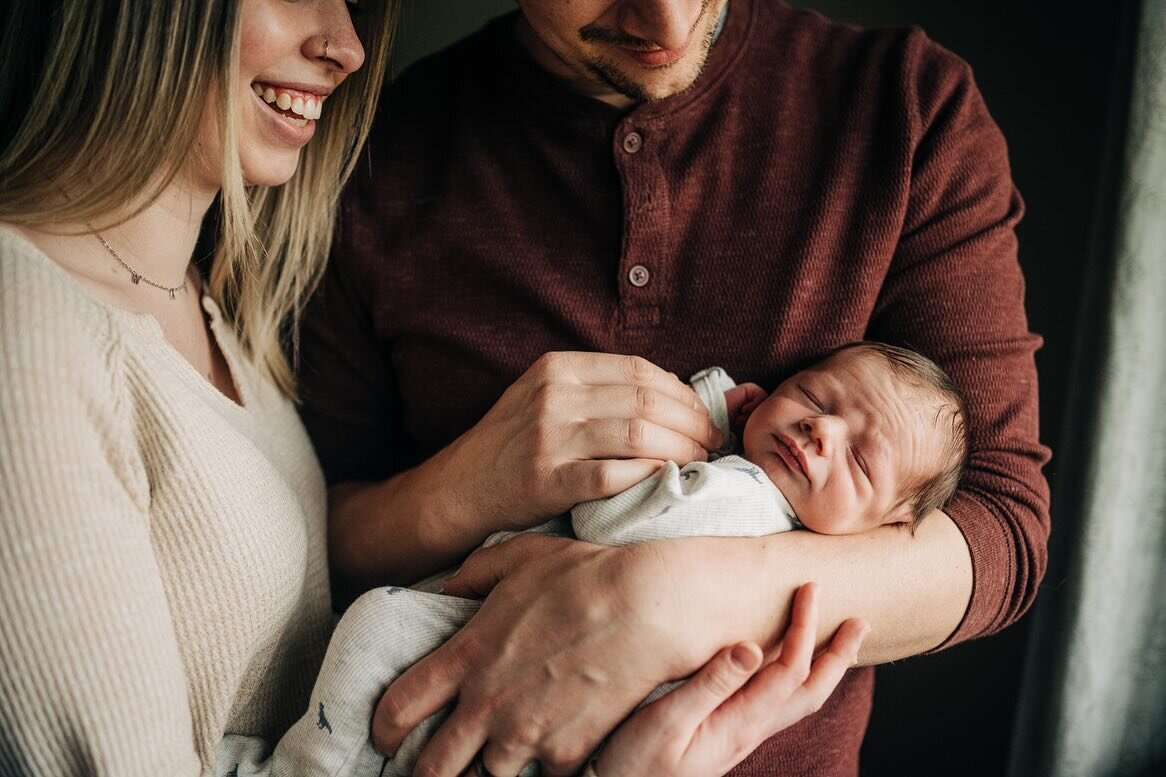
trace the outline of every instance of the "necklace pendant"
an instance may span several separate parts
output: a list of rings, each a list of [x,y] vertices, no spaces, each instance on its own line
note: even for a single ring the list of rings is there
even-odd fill
[[[169,296],[171,300],[175,300],[175,290],[173,289],[169,289]]]
[[[140,281],[142,276],[140,274],[131,271],[131,280],[134,285],[138,285]]]

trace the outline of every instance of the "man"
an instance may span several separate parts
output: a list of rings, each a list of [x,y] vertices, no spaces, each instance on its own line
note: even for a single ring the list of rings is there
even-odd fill
[[[475,754],[493,775],[510,774],[537,757],[552,775],[573,773],[596,742],[657,682],[689,673],[727,644],[745,638],[769,645],[780,636],[794,588],[812,578],[821,587],[821,643],[850,615],[873,624],[860,658],[877,664],[997,631],[1020,616],[1033,599],[1046,562],[1047,487],[1039,471],[1048,454],[1037,440],[1035,337],[1027,331],[1014,230],[1023,208],[1010,180],[1005,146],[963,63],[915,31],[866,32],[764,0],[524,0],[519,11],[405,72],[387,94],[378,129],[347,196],[334,262],[308,319],[304,342],[305,417],[333,487],[330,545],[336,582],[353,588],[413,580],[458,560],[492,530],[530,526],[580,500],[620,490],[669,458],[683,464],[719,444],[699,406],[676,380],[712,363],[767,387],[843,342],[867,338],[908,345],[941,363],[968,399],[972,450],[965,488],[914,535],[891,528],[843,539],[798,532],[757,540],[688,540],[648,544],[621,555],[581,543],[523,542],[474,556],[447,590],[464,595],[495,590],[471,625],[394,685],[380,706],[373,733],[390,750],[415,722],[456,696],[457,709],[419,761],[436,774],[456,775]],[[872,670],[852,670],[823,708],[760,746],[733,774],[854,775],[872,694]],[[637,354],[646,363],[601,354]]]

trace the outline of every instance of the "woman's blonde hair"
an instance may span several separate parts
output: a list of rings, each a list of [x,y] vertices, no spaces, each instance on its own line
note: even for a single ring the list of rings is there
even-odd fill
[[[140,201],[143,209],[185,169],[197,140],[208,85],[238,83],[240,0],[9,0],[0,15],[0,220],[16,224],[83,223]],[[290,396],[295,396],[294,374],[287,355],[295,351],[295,334],[302,306],[321,276],[330,247],[340,193],[371,126],[386,64],[397,1],[365,0],[352,19],[366,51],[365,63],[333,94],[292,179],[280,187],[245,187],[238,156],[235,88],[218,88],[217,121],[223,152],[222,187],[217,206],[215,253],[209,276],[209,292],[221,304],[253,362]]]

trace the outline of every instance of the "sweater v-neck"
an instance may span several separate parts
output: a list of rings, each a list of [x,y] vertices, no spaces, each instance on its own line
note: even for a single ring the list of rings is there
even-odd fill
[[[87,289],[66,270],[50,258],[37,246],[11,227],[0,224],[0,235],[15,243],[26,256],[39,262],[48,273],[56,274],[62,285],[83,304],[116,322],[178,371],[192,388],[213,402],[228,407],[233,412],[246,412],[254,397],[250,386],[242,378],[241,371],[243,367],[236,352],[237,343],[231,333],[225,331],[221,311],[216,302],[208,295],[200,294],[200,307],[206,319],[212,343],[222,354],[227,364],[230,379],[239,398],[237,402],[200,373],[167,339],[157,318],[148,312],[134,311],[100,299]]]

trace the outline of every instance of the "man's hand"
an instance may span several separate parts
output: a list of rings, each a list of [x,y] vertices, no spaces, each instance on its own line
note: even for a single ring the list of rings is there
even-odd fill
[[[595,768],[596,777],[640,777],[644,775],[669,775],[673,777],[712,777],[725,774],[766,739],[819,709],[841,680],[847,669],[856,663],[858,649],[870,627],[860,620],[845,620],[823,652],[811,662],[818,625],[817,588],[811,583],[801,586],[795,598],[791,623],[777,659],[762,668],[762,652],[755,643],[743,643],[723,650],[685,684],[633,714],[609,739]]]
[[[372,727],[373,741],[378,750],[392,754],[406,735],[427,716],[456,699],[456,706],[420,755],[414,771],[433,777],[455,777],[468,767],[478,750],[491,774],[517,774],[529,761],[538,760],[548,776],[575,774],[596,746],[660,681],[685,676],[710,658],[724,643],[707,634],[684,634],[685,621],[673,616],[684,609],[684,590],[657,542],[617,548],[540,535],[526,535],[475,553],[446,585],[446,593],[470,597],[493,591],[478,614],[450,641],[410,669],[390,686],[377,707]]]
[[[483,419],[444,452],[441,459],[448,471],[447,487],[457,489],[478,522],[492,530],[528,528],[580,502],[613,495],[649,476],[667,459],[682,465],[707,458],[706,449],[716,449],[722,438],[696,394],[672,374],[639,357],[589,353],[549,353],[542,357],[505,392]]]
[[[614,495],[649,476],[667,459],[683,465],[695,459],[703,460],[724,441],[695,393],[673,375],[638,357],[588,353],[552,353],[544,355],[507,389],[481,421],[427,461],[382,483],[337,485],[330,490],[329,547],[334,585],[357,592],[387,581],[413,581],[456,563],[494,531],[531,528],[581,502]]]

